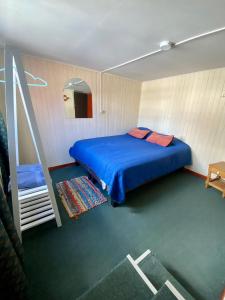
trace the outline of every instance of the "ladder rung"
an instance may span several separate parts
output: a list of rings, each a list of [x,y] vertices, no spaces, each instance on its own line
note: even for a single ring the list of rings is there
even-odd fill
[[[25,207],[20,209],[20,212],[23,213],[34,210],[40,207],[44,207],[48,205],[49,204],[51,204],[51,201],[50,200],[46,200],[46,201],[33,205]]]
[[[42,185],[44,186],[41,186],[33,188],[23,190],[19,190],[19,196],[22,196],[32,193],[44,190],[48,190],[47,185]]]
[[[56,215],[52,214],[50,215],[49,215],[45,217],[30,223],[24,224],[26,225],[21,226],[21,231],[24,231],[28,229],[36,226],[51,220],[55,218],[55,216]]]
[[[45,211],[51,209],[52,209],[52,205],[50,204],[48,205],[46,205],[36,209],[25,212],[21,212],[21,219],[34,215],[43,211]]]
[[[42,197],[48,194],[48,190],[41,190],[43,191],[34,192],[36,193],[31,193],[21,196],[19,194],[19,201],[23,203],[23,202],[30,201],[30,200]]]
[[[20,207],[22,208],[34,205],[35,204],[37,204],[45,201],[50,199],[48,194],[46,197],[36,199],[36,200],[31,201],[23,203],[21,203]]]
[[[21,221],[21,225],[23,225],[34,221],[42,218],[48,215],[52,215],[53,214],[54,216],[54,212],[53,209],[52,209],[45,211],[34,215],[27,218],[22,219]]]

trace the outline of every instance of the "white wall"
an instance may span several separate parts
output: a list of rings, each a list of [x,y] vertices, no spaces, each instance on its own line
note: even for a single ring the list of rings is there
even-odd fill
[[[25,69],[35,75],[44,78],[48,83],[48,87],[39,88],[34,86],[30,88],[31,97],[47,160],[49,166],[53,166],[70,162],[72,161],[68,153],[69,148],[76,140],[100,136],[119,134],[126,132],[131,128],[137,126],[141,86],[140,82],[112,75],[106,74],[103,76],[102,89],[103,109],[107,112],[104,114],[100,114],[100,73],[96,71],[76,67],[76,66],[65,64],[26,55],[23,59]],[[72,78],[77,78],[85,80],[92,90],[93,100],[93,118],[85,119],[70,119],[66,118],[63,98],[63,89],[65,82]],[[31,143],[22,111],[20,113],[20,146],[22,149],[21,162],[31,162],[35,160],[34,151]]]
[[[138,124],[142,126],[147,126],[153,130],[168,134],[173,134],[190,145],[192,149],[193,161],[193,165],[190,169],[203,174],[207,174],[207,167],[209,163],[225,160],[225,96],[225,68],[211,70],[193,73],[151,81],[143,82],[140,106],[139,119]]]
[[[75,113],[74,96],[74,90],[70,89],[64,89],[63,94],[64,95],[68,97],[68,100],[64,102],[64,106],[65,114],[66,118],[70,118],[74,119],[75,117]]]

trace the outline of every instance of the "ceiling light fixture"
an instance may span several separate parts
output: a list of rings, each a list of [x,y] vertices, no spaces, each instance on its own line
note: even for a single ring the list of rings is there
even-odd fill
[[[160,49],[164,51],[167,51],[174,47],[175,45],[173,42],[169,41],[162,41],[160,44]]]

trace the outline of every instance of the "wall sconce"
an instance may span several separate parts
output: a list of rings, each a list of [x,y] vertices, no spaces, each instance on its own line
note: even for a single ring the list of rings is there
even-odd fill
[[[63,99],[65,102],[69,100],[69,97],[67,95],[63,95]]]

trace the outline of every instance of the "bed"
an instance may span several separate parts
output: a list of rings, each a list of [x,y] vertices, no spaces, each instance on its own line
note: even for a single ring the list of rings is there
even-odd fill
[[[170,146],[164,147],[156,144],[150,143],[143,139],[138,139],[126,134],[113,136],[88,139],[78,141],[70,148],[69,153],[78,163],[80,163],[107,185],[108,192],[112,199],[113,203],[122,204],[125,200],[126,192],[136,188],[145,183],[172,172],[185,166],[191,164],[191,151],[190,147],[179,139],[175,138]]]

